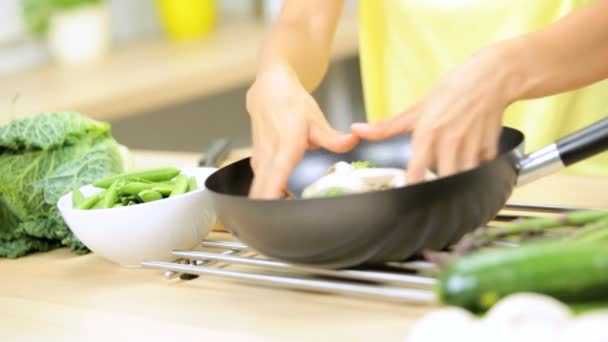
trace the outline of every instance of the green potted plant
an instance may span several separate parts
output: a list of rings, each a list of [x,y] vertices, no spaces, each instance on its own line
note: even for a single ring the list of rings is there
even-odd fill
[[[21,0],[22,10],[25,21],[31,33],[46,40],[51,55],[57,60],[65,64],[83,64],[99,59],[106,53],[110,45],[111,35],[110,23],[108,11],[104,0]]]

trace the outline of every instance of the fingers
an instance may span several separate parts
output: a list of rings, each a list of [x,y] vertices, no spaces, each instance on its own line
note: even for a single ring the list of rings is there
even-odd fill
[[[273,125],[263,121],[254,119],[252,122],[252,127],[253,153],[251,159],[251,165],[254,173],[254,177],[252,183],[249,193],[250,198],[263,199],[273,199],[282,197],[286,182],[292,168],[297,162],[299,154],[304,154],[300,150],[305,149],[305,140],[302,144],[298,139],[299,135],[295,133],[287,137],[281,134],[279,130],[272,129]],[[302,135],[301,139],[306,140],[305,135]]]
[[[305,145],[280,145],[279,149],[272,151],[265,151],[261,154],[262,158],[258,160],[258,164],[252,186],[250,190],[249,197],[256,199],[276,199],[282,196],[290,174],[293,168],[301,158],[306,147]]]
[[[494,132],[500,129],[499,123],[496,129],[488,127],[482,120],[475,123],[453,128],[448,127],[432,130],[428,134],[433,142],[434,149],[432,150],[431,157],[436,161],[439,177],[445,177],[467,171],[479,166],[482,160],[490,160],[495,157],[497,141],[498,138]]]
[[[438,173],[440,177],[448,176],[456,173],[460,171],[462,167],[463,153],[461,146],[464,145],[464,136],[456,132],[447,132],[442,135],[433,137],[439,141],[434,145],[437,147],[435,151],[437,163]]]
[[[313,146],[317,146],[322,147],[336,153],[343,153],[352,149],[359,141],[359,137],[354,134],[345,134],[334,129],[326,125],[315,124],[310,126],[310,144]]]
[[[306,142],[306,137],[301,137],[294,135],[278,136],[274,138],[262,137],[256,140],[257,144],[254,148],[254,156],[253,160],[255,176],[249,194],[252,199],[276,199],[282,196],[292,170],[302,157],[307,149],[316,146],[320,146],[337,153],[345,152],[353,148],[358,142],[359,138],[353,134],[344,134],[332,128],[328,125],[312,123],[309,128],[310,142]]]
[[[252,136],[253,148],[252,155],[250,159],[250,164],[253,171],[254,175],[259,165],[258,160],[262,154],[260,137],[259,132],[258,124],[256,120],[252,120],[251,124],[252,128]]]
[[[414,132],[412,139],[412,156],[410,161],[408,164],[407,173],[406,177],[409,184],[412,184],[424,181],[426,170],[430,167],[434,160],[433,151],[433,138],[423,130],[418,130]]]
[[[496,158],[498,151],[500,135],[502,127],[500,117],[495,118],[491,118],[489,122],[485,126],[486,129],[483,136],[480,147],[479,154],[481,161],[487,161],[492,160]]]
[[[462,157],[460,166],[462,171],[466,171],[474,168],[478,166],[481,160],[480,155],[481,142],[482,142],[484,133],[482,132],[483,127],[478,127],[463,141],[462,152]]]
[[[351,125],[351,129],[355,134],[364,139],[371,140],[381,140],[409,132],[413,129],[414,125],[420,106],[419,104],[404,113],[373,124],[363,123],[356,123]]]

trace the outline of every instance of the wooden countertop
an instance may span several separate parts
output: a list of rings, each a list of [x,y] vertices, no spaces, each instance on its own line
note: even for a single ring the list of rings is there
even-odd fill
[[[164,280],[160,271],[121,268],[105,261],[95,255],[75,256],[64,249],[35,255],[16,260],[0,260],[0,309],[0,328],[2,340],[13,341],[43,340],[48,341],[166,340],[177,341],[229,340],[248,341],[311,341],[315,340],[368,341],[373,338],[385,341],[403,341],[413,323],[434,307],[384,303],[333,295],[306,293],[253,286],[230,280],[208,277],[201,277],[192,281]],[[608,177],[584,177],[560,174],[552,176],[518,189],[512,198],[512,202],[519,202],[575,206],[608,207]],[[200,155],[191,153],[172,153],[135,151],[134,156],[137,169],[170,164],[177,166],[194,166]],[[248,155],[246,149],[233,153],[232,159]],[[228,238],[225,234],[213,233],[213,237]]]
[[[220,25],[214,34],[207,39],[186,44],[179,44],[164,40],[146,41],[115,49],[108,57],[97,63],[81,67],[72,67],[53,65],[2,77],[0,83],[0,108],[10,108],[11,99],[20,94],[14,111],[20,115],[30,115],[42,112],[68,110],[80,111],[90,117],[102,120],[114,120],[161,107],[202,97],[233,88],[245,85],[253,79],[259,49],[268,28],[266,24],[250,19],[228,20]],[[334,41],[332,59],[336,60],[356,55],[358,51],[358,25],[356,11],[345,11]],[[0,125],[8,121],[7,115],[0,115]]]

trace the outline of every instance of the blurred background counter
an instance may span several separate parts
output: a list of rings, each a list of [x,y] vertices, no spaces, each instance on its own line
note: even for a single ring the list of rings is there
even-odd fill
[[[245,91],[254,78],[258,51],[267,31],[280,9],[281,0],[105,0],[3,0],[0,4],[0,97],[0,125],[12,118],[49,111],[75,110],[91,117],[112,123],[114,137],[131,148],[182,151],[202,151],[214,139],[225,137],[230,139],[236,148],[250,145],[249,118],[245,109]],[[330,120],[338,129],[347,130],[350,122],[364,119],[358,59],[358,23],[356,1],[348,1],[335,40],[331,65],[326,79],[314,95]]]

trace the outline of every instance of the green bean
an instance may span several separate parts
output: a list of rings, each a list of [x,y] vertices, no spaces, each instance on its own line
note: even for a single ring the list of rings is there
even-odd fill
[[[119,200],[121,204],[125,205],[129,202],[129,198],[126,196],[122,196],[118,197],[120,198]]]
[[[184,193],[188,190],[188,179],[185,175],[181,174],[176,177],[176,179],[175,186],[173,190],[170,194],[169,197],[173,197]]]
[[[174,186],[165,184],[159,184],[161,185],[157,185],[151,188],[151,190],[161,193],[161,195],[166,196],[170,195],[174,189]]]
[[[138,194],[138,197],[144,202],[150,202],[162,199],[162,195],[158,192],[151,190],[144,190]]]
[[[122,181],[134,182],[138,182],[148,184],[154,183],[154,182],[149,180],[138,177],[129,178],[131,177],[125,179]]]
[[[97,202],[91,209],[104,209],[103,205],[105,196],[104,198],[102,198],[98,201]]]
[[[74,187],[72,191],[72,207],[75,208],[79,207],[85,200],[85,198],[81,191],[78,188]]]
[[[196,177],[192,176],[189,178],[188,187],[188,192],[190,192],[198,189],[198,185],[197,182]]]
[[[125,205],[121,203],[117,203],[111,208],[115,208],[124,207]]]
[[[145,190],[153,190],[159,192],[163,195],[168,195],[173,191],[173,186],[163,183],[148,183],[132,182],[124,185],[119,188],[119,193],[123,195],[127,194],[130,195],[136,195]]]
[[[121,184],[118,181],[113,183],[107,191],[107,192],[102,201],[101,207],[104,208],[112,208],[118,201],[118,188]]]
[[[97,187],[104,188],[109,188],[115,181],[120,180],[131,180],[140,178],[149,181],[157,182],[170,180],[178,175],[180,173],[179,169],[167,167],[169,168],[162,168],[152,169],[141,171],[132,172],[124,173],[108,177],[104,179],[94,182],[93,185]]]
[[[103,190],[103,191],[84,200],[78,207],[78,209],[85,210],[90,209],[94,206],[105,196],[106,190]]]
[[[131,182],[124,185],[119,188],[119,193],[122,195],[136,195],[140,193],[141,191],[146,190],[151,188],[150,184],[143,183],[139,182]]]
[[[126,205],[130,202],[132,202],[136,204],[141,203],[143,202],[138,198],[138,196],[137,195],[133,196],[134,195],[130,195],[125,197],[125,203],[122,203]]]

